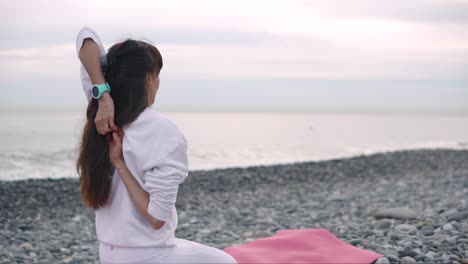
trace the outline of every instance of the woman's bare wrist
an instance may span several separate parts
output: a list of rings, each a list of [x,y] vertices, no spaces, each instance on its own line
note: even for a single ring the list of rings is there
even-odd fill
[[[126,162],[117,162],[119,163],[115,163],[114,166],[118,171],[124,170],[128,168],[127,167],[125,163]]]

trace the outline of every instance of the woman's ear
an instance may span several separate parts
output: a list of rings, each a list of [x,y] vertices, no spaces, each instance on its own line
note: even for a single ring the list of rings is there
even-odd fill
[[[153,77],[151,73],[147,73],[149,74],[146,74],[145,80],[145,84],[148,86],[150,86],[154,80],[153,81]]]

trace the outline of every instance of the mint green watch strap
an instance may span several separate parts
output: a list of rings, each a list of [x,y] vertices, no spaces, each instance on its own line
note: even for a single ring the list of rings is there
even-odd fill
[[[110,86],[107,82],[103,84],[97,84],[93,85],[92,90],[92,94],[93,98],[98,99],[101,97],[104,92],[109,92],[111,91]]]

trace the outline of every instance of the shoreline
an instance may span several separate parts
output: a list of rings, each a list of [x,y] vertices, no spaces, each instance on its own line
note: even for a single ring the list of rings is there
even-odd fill
[[[393,263],[414,261],[422,263],[468,262],[468,205],[466,199],[468,187],[468,150],[437,149],[395,151],[319,161],[296,162],[289,164],[263,165],[190,171],[186,181],[180,185],[176,205],[179,219],[176,236],[219,248],[241,244],[256,238],[269,236],[282,229],[325,228],[347,243],[383,254]],[[0,181],[0,221],[3,227],[0,233],[0,262],[66,263],[73,261],[80,263],[98,263],[98,243],[95,235],[94,212],[83,207],[79,199],[78,178],[48,178],[11,181]],[[379,218],[383,210],[394,208],[394,215]],[[404,217],[401,207],[407,208],[414,217]]]
[[[196,173],[200,172],[205,173],[212,171],[227,170],[259,169],[267,167],[282,166],[293,166],[301,164],[307,164],[327,162],[341,160],[347,160],[355,158],[364,158],[376,155],[381,155],[404,152],[438,151],[468,151],[468,142],[459,142],[455,145],[451,146],[444,145],[428,147],[427,146],[417,147],[398,148],[382,150],[376,150],[368,151],[364,153],[343,155],[341,156],[330,158],[320,158],[308,160],[302,160],[282,162],[275,162],[262,164],[244,165],[199,169],[189,169],[189,172]],[[79,179],[78,176],[72,176],[68,177],[56,177],[34,178],[16,179],[8,180],[0,179],[0,182],[19,182],[33,180],[51,180],[70,179],[75,180]]]

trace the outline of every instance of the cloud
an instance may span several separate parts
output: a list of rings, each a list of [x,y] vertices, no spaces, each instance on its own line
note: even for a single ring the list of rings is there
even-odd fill
[[[393,84],[418,93],[429,93],[426,98],[437,95],[444,89],[451,89],[456,83],[458,97],[452,94],[445,101],[467,99],[459,90],[468,91],[468,82],[465,71],[468,65],[468,29],[465,18],[467,2],[451,0],[404,1],[399,0],[395,2],[367,0],[353,1],[342,0],[310,1],[159,1],[95,1],[37,1],[0,1],[0,12],[2,16],[0,50],[0,80],[2,97],[7,87],[16,87],[20,91],[42,87],[55,91],[59,82],[78,82],[79,64],[75,54],[75,36],[83,26],[90,26],[98,32],[107,48],[117,41],[128,37],[151,40],[160,49],[165,61],[161,80],[169,85],[179,85],[176,80],[193,80],[193,94],[206,91],[199,96],[210,96],[210,92],[220,91],[219,97],[240,98],[245,95],[235,96],[236,88],[230,86],[238,80],[238,86],[249,87],[237,92],[257,91],[251,100],[260,100],[262,92],[272,89],[267,95],[281,103],[280,96],[305,103],[300,95],[313,87],[322,87],[321,93],[324,100],[331,100],[339,93],[328,85],[335,84],[350,90],[348,96],[354,91],[366,98],[365,93],[394,89]],[[421,100],[421,105],[428,105],[433,99]],[[303,86],[289,89],[289,85]],[[366,81],[377,81],[370,85]]]
[[[169,78],[224,78],[229,79],[276,78],[379,79],[419,79],[426,78],[432,80],[464,79],[467,63],[468,45],[461,45],[466,42],[451,41],[446,38],[425,44],[424,32],[422,36],[416,35],[406,37],[405,41],[397,40],[360,40],[354,39],[354,42],[345,42],[311,36],[267,34],[254,37],[252,43],[223,42],[197,41],[182,43],[175,42],[154,41],[162,53],[166,66],[161,74]],[[0,51],[0,68],[5,74],[1,79],[16,77],[27,74],[32,78],[44,75],[55,75],[60,74],[70,76],[79,68],[79,62],[75,55],[74,43],[35,47],[4,49]],[[110,42],[99,33],[106,47],[108,48],[115,42]],[[230,35],[228,31],[221,34]],[[448,30],[445,35],[451,36]]]
[[[296,3],[299,8],[305,8],[313,12],[312,15],[317,14],[331,18],[343,20],[358,19],[365,19],[394,20],[406,22],[427,23],[433,24],[436,23],[447,23],[468,24],[468,2],[465,0],[411,0],[413,1],[399,0],[390,1],[382,0],[357,0],[353,1],[341,0],[315,0],[313,1],[302,1]]]

